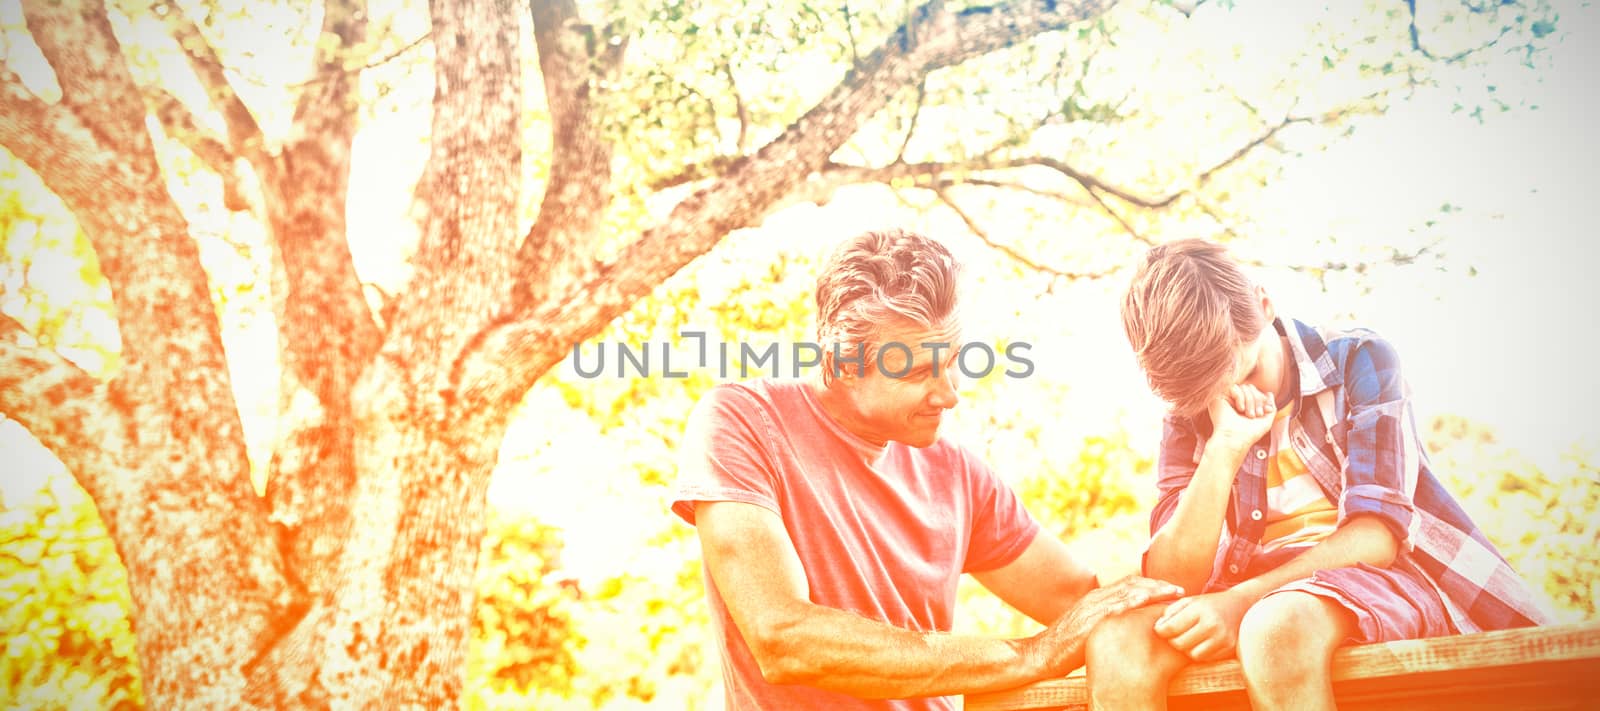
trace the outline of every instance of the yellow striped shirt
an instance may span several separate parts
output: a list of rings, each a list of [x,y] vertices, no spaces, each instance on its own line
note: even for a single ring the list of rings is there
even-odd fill
[[[1295,405],[1291,404],[1277,412],[1272,428],[1273,456],[1268,459],[1266,528],[1262,536],[1263,553],[1290,547],[1308,547],[1326,538],[1335,530],[1338,516],[1337,508],[1326,496],[1301,459],[1290,445],[1288,426]]]

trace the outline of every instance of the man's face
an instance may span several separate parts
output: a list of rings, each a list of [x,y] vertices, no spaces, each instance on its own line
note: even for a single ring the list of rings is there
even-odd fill
[[[915,447],[927,447],[936,441],[944,412],[958,404],[956,358],[960,346],[959,325],[951,318],[948,323],[931,328],[904,321],[886,325],[878,333],[862,375],[856,363],[842,362],[838,366],[842,376],[839,380],[857,418],[852,429],[871,442],[897,441]]]

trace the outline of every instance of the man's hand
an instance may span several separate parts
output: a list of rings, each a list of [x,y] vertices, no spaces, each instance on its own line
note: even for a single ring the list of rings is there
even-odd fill
[[[1236,646],[1239,627],[1246,612],[1255,601],[1253,597],[1230,590],[1181,599],[1167,607],[1164,613],[1155,623],[1154,631],[1178,650],[1198,662],[1226,659],[1232,655]]]
[[[1075,606],[1042,632],[1026,641],[1026,648],[1029,653],[1037,656],[1048,676],[1062,676],[1082,664],[1084,645],[1089,633],[1101,620],[1153,603],[1181,597],[1184,593],[1181,587],[1162,581],[1130,575],[1110,585],[1090,591]]]
[[[1209,413],[1213,427],[1213,434],[1209,441],[1218,443],[1234,452],[1241,452],[1249,448],[1270,429],[1276,413],[1275,404],[1272,397],[1263,393],[1251,385],[1233,385],[1226,394],[1214,400],[1209,406]]]

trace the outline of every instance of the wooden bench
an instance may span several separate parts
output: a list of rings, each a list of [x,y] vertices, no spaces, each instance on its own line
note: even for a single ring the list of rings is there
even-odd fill
[[[1371,645],[1340,650],[1334,658],[1333,671],[1336,698],[1341,709],[1427,710],[1435,709],[1600,709],[1600,621],[1577,624],[1512,630]],[[1170,709],[1250,709],[1237,660],[1196,665],[1179,674],[1169,686]],[[965,708],[969,711],[1007,711],[1027,709],[1086,709],[1088,697],[1083,669],[1068,676],[1002,692],[967,696]]]

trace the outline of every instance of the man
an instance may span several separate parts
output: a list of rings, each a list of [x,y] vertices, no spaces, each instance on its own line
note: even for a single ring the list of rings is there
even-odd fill
[[[824,352],[819,376],[803,383],[762,380],[716,387],[697,405],[687,426],[673,511],[699,529],[708,597],[719,639],[729,709],[951,709],[954,695],[1002,689],[1065,673],[1083,663],[1085,636],[1102,618],[1182,594],[1175,586],[1134,577],[1098,590],[1096,579],[1052,536],[1044,536],[1012,492],[971,452],[938,434],[945,412],[956,405],[954,359],[959,349],[955,261],[942,245],[914,233],[893,231],[867,233],[840,245],[824,268],[817,286],[818,338]],[[1005,602],[1049,627],[1027,640],[950,635],[958,577],[968,571]]]

